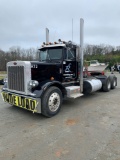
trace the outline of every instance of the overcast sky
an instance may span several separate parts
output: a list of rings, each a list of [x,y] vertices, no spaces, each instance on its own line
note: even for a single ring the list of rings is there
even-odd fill
[[[0,49],[7,51],[11,47],[15,46],[19,46],[22,48],[35,48],[40,47],[41,43],[45,41],[45,27],[49,28],[50,34],[50,42],[56,41],[60,38],[65,41],[72,40],[72,18],[73,20],[73,41],[79,44],[79,28],[80,18],[84,18],[84,43],[91,44],[107,44],[115,46],[120,46],[120,0],[62,0],[0,0]]]

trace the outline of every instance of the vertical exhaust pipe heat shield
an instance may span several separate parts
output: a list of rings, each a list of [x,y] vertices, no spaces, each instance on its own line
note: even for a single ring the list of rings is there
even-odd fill
[[[84,21],[81,17],[80,22],[80,54],[79,52],[80,56],[79,54],[80,60],[80,70],[79,68],[80,72],[80,91],[82,94],[83,90],[83,63],[84,59],[83,56],[84,58],[83,53],[83,43],[84,39],[83,41],[84,37],[84,34],[83,36],[84,30],[83,32],[84,28]]]
[[[49,30],[50,29],[46,28],[46,43],[49,43]]]

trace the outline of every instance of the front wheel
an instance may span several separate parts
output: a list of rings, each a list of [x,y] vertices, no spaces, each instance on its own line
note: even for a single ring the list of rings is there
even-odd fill
[[[63,99],[63,97],[60,89],[56,87],[53,86],[53,87],[48,88],[44,95],[43,94],[42,101],[42,114],[47,117],[51,117],[57,114],[60,110]]]

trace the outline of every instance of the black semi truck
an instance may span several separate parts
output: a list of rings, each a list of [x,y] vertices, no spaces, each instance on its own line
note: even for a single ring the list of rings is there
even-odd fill
[[[59,112],[64,98],[75,98],[100,90],[106,91],[110,91],[110,89],[114,89],[117,85],[117,77],[113,75],[108,76],[102,75],[92,75],[83,73],[83,59],[81,55],[80,49],[81,46],[74,44],[70,41],[69,42],[61,41],[60,38],[58,42],[50,43],[43,43],[39,51],[39,57],[38,61],[12,61],[7,63],[7,77],[4,81],[4,85],[2,89],[2,96],[4,101],[11,104],[28,110],[33,112],[40,113],[47,117],[51,117],[55,115]]]

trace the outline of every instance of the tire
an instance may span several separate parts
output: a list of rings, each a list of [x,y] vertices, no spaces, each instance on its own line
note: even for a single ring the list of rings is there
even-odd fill
[[[111,81],[109,77],[108,77],[103,85],[103,88],[102,88],[104,92],[109,92],[111,88]]]
[[[48,88],[42,98],[42,104],[41,104],[42,106],[41,110],[43,115],[47,117],[51,117],[54,116],[60,111],[63,99],[62,93],[60,89],[56,87],[52,87]]]
[[[114,77],[112,77],[111,84],[111,89],[115,89],[117,82],[116,78]]]

